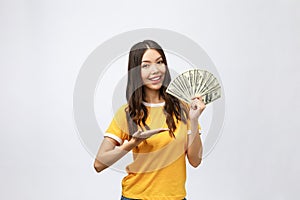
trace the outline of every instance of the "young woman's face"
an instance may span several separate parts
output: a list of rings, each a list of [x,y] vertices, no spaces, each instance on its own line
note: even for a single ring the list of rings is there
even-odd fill
[[[159,90],[161,87],[164,80],[166,69],[166,67],[160,54],[156,50],[152,49],[147,49],[142,58],[141,69],[141,76],[143,83],[145,89],[155,90]]]

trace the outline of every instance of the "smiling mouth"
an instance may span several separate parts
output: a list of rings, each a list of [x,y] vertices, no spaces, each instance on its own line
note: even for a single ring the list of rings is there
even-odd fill
[[[161,76],[156,76],[158,77],[149,78],[150,81],[157,81],[161,79]]]

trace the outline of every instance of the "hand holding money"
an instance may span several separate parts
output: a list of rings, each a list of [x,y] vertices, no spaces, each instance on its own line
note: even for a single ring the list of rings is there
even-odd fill
[[[206,105],[216,100],[221,97],[221,87],[214,75],[209,72],[205,70],[195,69],[190,70],[186,71],[181,74],[171,81],[166,91],[170,94],[187,103],[190,104],[192,103],[194,97],[201,96],[204,104]]]
[[[196,97],[192,98],[192,101],[190,106],[189,117],[192,120],[198,120],[199,117],[206,107],[205,103],[203,101],[201,95],[200,97]]]

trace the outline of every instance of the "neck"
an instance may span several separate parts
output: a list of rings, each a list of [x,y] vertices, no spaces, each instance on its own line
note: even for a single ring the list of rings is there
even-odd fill
[[[149,103],[161,103],[165,101],[161,98],[159,91],[155,90],[157,91],[148,91],[150,90],[144,92],[146,93],[145,97],[145,101]]]

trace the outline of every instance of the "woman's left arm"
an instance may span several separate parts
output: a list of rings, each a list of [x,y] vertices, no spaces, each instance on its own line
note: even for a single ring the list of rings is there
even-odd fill
[[[188,136],[187,157],[190,164],[194,167],[198,167],[200,164],[202,160],[202,156],[203,148],[201,138],[199,133],[198,120],[201,114],[204,110],[206,106],[203,102],[201,97],[197,97],[199,98],[194,98],[191,104],[190,109],[189,115],[190,119],[190,128],[191,132]]]

